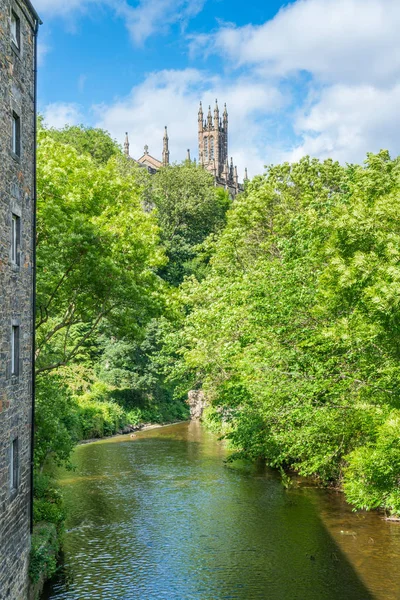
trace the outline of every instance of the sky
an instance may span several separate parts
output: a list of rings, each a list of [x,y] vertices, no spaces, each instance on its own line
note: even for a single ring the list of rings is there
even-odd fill
[[[364,161],[367,153],[387,148],[394,157],[400,153],[400,0],[254,0],[248,3],[237,0],[32,0],[42,19],[39,46],[39,110],[49,126],[62,127],[67,123],[105,128],[121,145],[129,131],[131,155],[138,159],[147,143],[151,155],[161,158],[164,125],[168,126],[171,160],[181,162],[190,148],[192,157],[197,157],[197,115],[200,99],[206,109],[218,100],[221,109],[226,101],[229,115],[229,151],[242,177],[247,166],[250,177],[263,172],[265,165],[297,160],[307,154],[321,159],[332,158],[343,163]]]

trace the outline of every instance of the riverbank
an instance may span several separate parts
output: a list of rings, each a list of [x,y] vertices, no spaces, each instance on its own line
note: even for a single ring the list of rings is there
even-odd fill
[[[92,438],[87,440],[83,440],[79,441],[77,445],[81,445],[94,443],[102,441],[102,440],[115,438],[127,435],[131,435],[139,432],[166,427],[168,426],[177,425],[189,422],[189,420],[185,420],[181,421],[168,422],[159,424],[155,423],[151,423],[135,426],[131,425],[128,431],[122,431],[109,436],[104,436],[100,438]]]

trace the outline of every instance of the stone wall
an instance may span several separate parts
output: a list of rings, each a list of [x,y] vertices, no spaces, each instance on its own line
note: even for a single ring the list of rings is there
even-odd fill
[[[206,408],[207,404],[205,396],[203,390],[192,390],[188,392],[188,399],[187,401],[189,405],[190,409],[190,414],[191,420],[201,420],[205,408]]]
[[[33,204],[34,182],[34,16],[29,2],[22,0],[0,0],[0,596],[1,600],[23,600],[27,599],[28,567],[30,543],[30,491],[32,380],[31,361],[33,317],[32,313],[33,287]],[[20,137],[19,151],[13,153],[13,121],[17,116],[19,120]],[[18,256],[12,256],[12,222],[19,231]],[[18,45],[13,44],[11,37],[12,15],[19,25]],[[13,326],[15,343],[19,351],[15,350],[14,375],[12,360],[12,342]]]

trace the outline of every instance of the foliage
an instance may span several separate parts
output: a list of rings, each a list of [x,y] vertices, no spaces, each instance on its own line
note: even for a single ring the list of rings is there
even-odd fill
[[[34,472],[34,497],[33,510],[34,526],[31,544],[29,571],[30,578],[33,583],[37,583],[42,578],[45,580],[51,577],[56,570],[58,553],[59,553],[66,514],[61,494],[52,477],[42,473],[36,468]]]
[[[214,186],[212,175],[190,163],[163,168],[153,177],[126,159],[105,132],[78,127],[61,131],[41,129],[39,137],[38,204],[37,436],[35,464],[39,473],[49,461],[66,464],[76,440],[113,434],[128,424],[171,421],[188,417],[187,390],[203,388],[209,400],[206,421],[222,433],[242,458],[262,459],[283,473],[288,468],[326,483],[341,483],[349,501],[357,508],[381,508],[400,515],[400,309],[400,180],[399,163],[384,152],[369,156],[363,167],[305,158],[298,163],[273,166],[252,181],[232,205],[226,192]],[[55,521],[59,511],[38,497],[35,511]]]
[[[80,126],[66,126],[61,130],[54,128],[48,130],[49,135],[57,142],[73,147],[79,155],[85,154],[90,155],[94,162],[99,165],[105,165],[111,158],[122,154],[120,146],[110,136],[106,131],[96,128]]]
[[[384,507],[397,513],[400,466],[397,455],[399,392],[399,266],[400,230],[398,218],[400,206],[398,163],[384,153],[369,156],[365,166],[346,166],[304,158],[298,164],[270,167],[265,176],[255,178],[228,213],[227,225],[217,241],[209,272],[202,281],[188,280],[182,285],[182,300],[188,315],[183,326],[165,338],[164,353],[172,359],[171,379],[178,387],[185,380],[186,389],[203,387],[213,408],[214,422],[218,414],[226,435],[241,456],[265,459],[270,466],[292,468],[304,475],[315,475],[325,483],[343,481],[348,499],[358,507]]]
[[[35,432],[35,465],[37,469],[42,469],[46,461],[50,456],[55,463],[59,465],[67,462],[71,452],[78,438],[79,426],[78,406],[74,400],[70,390],[60,376],[52,374],[45,377],[38,378],[36,389]]]
[[[57,557],[60,548],[59,543],[54,526],[47,524],[40,524],[34,528],[31,543],[31,548],[29,570],[29,576],[33,584],[37,583],[42,578],[44,580],[48,579],[55,573],[57,566]]]
[[[159,311],[162,300],[162,283],[154,271],[164,263],[163,252],[158,243],[158,229],[152,216],[142,210],[139,190],[132,175],[121,178],[117,163],[112,160],[100,167],[88,156],[78,155],[74,148],[54,141],[48,132],[41,130],[39,134],[38,160],[37,305],[37,372],[41,373],[70,363],[77,357],[83,346],[95,336],[100,323],[106,319],[119,332],[128,332],[132,336],[153,315]]]
[[[57,487],[52,476],[48,474],[41,473],[37,470],[34,471],[34,511],[33,515],[35,524],[45,522],[54,524],[58,531],[62,531],[66,515],[62,497],[60,491]]]
[[[196,271],[196,260],[200,244],[206,240],[210,234],[219,232],[225,224],[225,215],[230,203],[228,192],[214,186],[214,180],[210,173],[192,163],[185,163],[161,169],[154,178],[152,193],[153,202],[157,210],[158,221],[161,231],[161,240],[165,248],[169,261],[160,272],[163,278],[173,285],[178,285],[183,279],[185,275],[189,275]]]
[[[37,337],[36,360],[37,384],[35,466],[42,471],[49,462],[68,465],[70,453],[78,440],[116,433],[133,419],[137,424],[148,418],[174,419],[179,410],[169,391],[163,389],[163,377],[159,372],[155,359],[163,324],[161,314],[171,317],[172,296],[157,272],[166,262],[156,218],[149,209],[152,186],[147,172],[126,160],[105,131],[70,126],[61,131],[44,129],[39,127],[38,166],[37,291]],[[123,356],[122,365],[117,362]],[[167,405],[171,399],[171,411]]]

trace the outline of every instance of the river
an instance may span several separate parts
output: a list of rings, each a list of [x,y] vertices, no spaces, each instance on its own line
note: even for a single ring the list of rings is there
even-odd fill
[[[185,423],[138,433],[134,439],[124,436],[79,446],[74,453],[75,472],[62,472],[60,479],[69,513],[63,569],[45,589],[42,599],[95,600],[137,599],[146,600],[334,600],[400,600],[400,524],[386,522],[377,514],[352,512],[339,493],[318,489],[300,478],[289,490],[283,487],[277,474],[271,470],[243,465],[226,466],[226,451],[222,443],[196,423]]]

